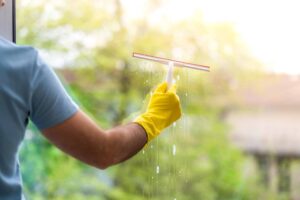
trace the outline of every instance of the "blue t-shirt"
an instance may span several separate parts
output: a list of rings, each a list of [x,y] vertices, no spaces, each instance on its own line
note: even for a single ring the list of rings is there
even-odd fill
[[[22,184],[20,174],[18,159],[18,152],[20,144],[24,138],[25,131],[29,118],[41,130],[59,124],[72,116],[76,113],[77,109],[76,105],[67,94],[59,80],[53,71],[40,58],[36,50],[30,47],[18,46],[0,37],[0,200],[11,200],[24,199],[22,192]]]

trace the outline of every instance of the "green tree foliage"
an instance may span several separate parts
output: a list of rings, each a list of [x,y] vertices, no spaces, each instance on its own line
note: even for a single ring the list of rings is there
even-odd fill
[[[232,96],[231,89],[235,84],[251,80],[251,75],[256,74],[259,63],[253,59],[232,27],[227,24],[208,25],[201,20],[201,16],[196,15],[188,21],[183,21],[163,27],[151,25],[148,18],[128,21],[121,1],[86,1],[82,0],[48,1],[44,0],[34,1],[24,0],[18,2],[18,43],[32,45],[52,56],[60,59],[58,72],[68,83],[70,92],[78,103],[97,121],[101,127],[107,128],[131,120],[145,103],[143,100],[153,86],[163,79],[164,73],[161,66],[148,64],[132,59],[130,54],[134,51],[169,57],[183,55],[182,59],[213,66],[210,74],[182,69],[175,70],[175,76],[178,80],[178,91],[182,101],[184,116],[175,127],[170,128],[159,138],[146,146],[144,150],[132,159],[103,172],[88,167],[63,154],[43,139],[33,127],[27,134],[27,139],[23,146],[21,154],[22,169],[26,193],[30,199],[201,199],[205,200],[258,199],[260,195],[260,190],[255,176],[249,174],[245,169],[248,160],[241,152],[233,147],[228,140],[228,128],[221,118],[223,112]],[[148,1],[148,8],[144,15],[150,17],[154,10],[167,1]]]

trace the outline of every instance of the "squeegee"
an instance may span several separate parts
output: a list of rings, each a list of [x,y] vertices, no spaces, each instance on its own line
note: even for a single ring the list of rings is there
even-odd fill
[[[166,78],[166,82],[168,83],[168,87],[171,87],[173,80],[173,70],[174,66],[179,67],[183,67],[198,70],[210,72],[210,67],[208,66],[196,64],[194,64],[186,62],[170,59],[154,56],[138,53],[133,53],[133,55],[132,56],[136,58],[147,60],[160,63],[166,65],[168,65],[168,72]]]

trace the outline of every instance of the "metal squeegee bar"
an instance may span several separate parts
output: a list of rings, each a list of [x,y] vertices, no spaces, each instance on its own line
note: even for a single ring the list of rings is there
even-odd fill
[[[185,67],[198,70],[206,71],[210,71],[210,67],[208,66],[196,64],[189,63],[175,60],[169,59],[153,56],[148,55],[139,53],[133,53],[132,57],[143,59],[157,62],[168,65],[170,61],[174,63],[174,66],[183,67]]]

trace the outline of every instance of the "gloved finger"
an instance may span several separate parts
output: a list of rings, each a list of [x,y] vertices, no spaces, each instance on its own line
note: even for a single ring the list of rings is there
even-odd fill
[[[159,85],[158,86],[155,90],[154,93],[165,93],[167,90],[167,84],[168,83],[164,82]]]
[[[174,84],[168,89],[168,92],[173,93],[175,93],[176,95],[177,86],[178,85]]]

